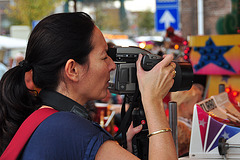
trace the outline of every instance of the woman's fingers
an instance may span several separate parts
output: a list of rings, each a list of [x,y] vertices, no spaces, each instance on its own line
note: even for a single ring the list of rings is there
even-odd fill
[[[142,129],[142,124],[141,124],[138,126],[133,128],[133,122],[131,122],[131,124],[129,128],[128,129],[127,134],[126,132],[127,142],[127,150],[130,152],[132,152],[132,140],[134,136],[135,135],[141,131]]]

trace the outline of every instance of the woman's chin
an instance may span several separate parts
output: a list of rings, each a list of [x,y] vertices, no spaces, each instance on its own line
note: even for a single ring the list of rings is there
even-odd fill
[[[102,100],[103,99],[107,96],[107,92],[104,93],[103,93],[99,96],[98,100]]]

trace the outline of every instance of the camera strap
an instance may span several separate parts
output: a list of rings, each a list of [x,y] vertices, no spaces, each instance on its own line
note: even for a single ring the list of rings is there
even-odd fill
[[[71,99],[55,91],[52,91],[43,89],[43,90],[40,91],[39,95],[42,100],[42,104],[45,105],[50,106],[59,111],[67,111],[72,112],[80,116],[89,120],[91,120],[91,118],[88,113],[85,107],[84,107],[78,103]]]
[[[140,92],[138,88],[139,87],[135,87],[138,89],[136,89],[132,99],[130,103],[129,103],[130,105],[128,110],[127,111],[126,113],[125,109],[125,105],[127,96],[125,94],[123,105],[122,103],[121,114],[121,123],[118,131],[114,137],[117,139],[118,139],[118,136],[122,136],[120,144],[126,149],[127,147],[127,142],[126,133],[131,123],[132,119],[132,113],[134,108],[138,106],[138,100],[140,96]]]

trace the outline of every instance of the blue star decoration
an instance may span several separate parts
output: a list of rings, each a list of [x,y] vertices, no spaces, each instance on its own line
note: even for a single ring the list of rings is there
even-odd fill
[[[198,63],[199,64],[194,65],[194,69],[197,71],[207,65],[211,63],[212,63],[220,67],[229,71],[231,71],[235,73],[235,71],[225,58],[224,59],[223,55],[230,50],[233,46],[216,46],[210,37],[206,42],[206,45],[203,47],[194,47],[194,51],[196,51],[200,53],[201,55],[200,59]]]
[[[224,75],[223,74],[221,82],[222,81],[226,81],[224,82],[228,83],[228,79],[231,77],[228,75]]]

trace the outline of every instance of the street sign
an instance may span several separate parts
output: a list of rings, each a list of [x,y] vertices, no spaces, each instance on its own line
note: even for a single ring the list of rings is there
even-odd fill
[[[38,20],[33,20],[32,23],[32,29],[34,29],[36,25],[41,21]]]
[[[180,24],[179,15],[179,11],[178,0],[156,0],[156,5],[155,22],[155,27],[157,31],[162,31],[166,30],[169,26],[172,26],[175,30],[179,30],[179,22]]]

